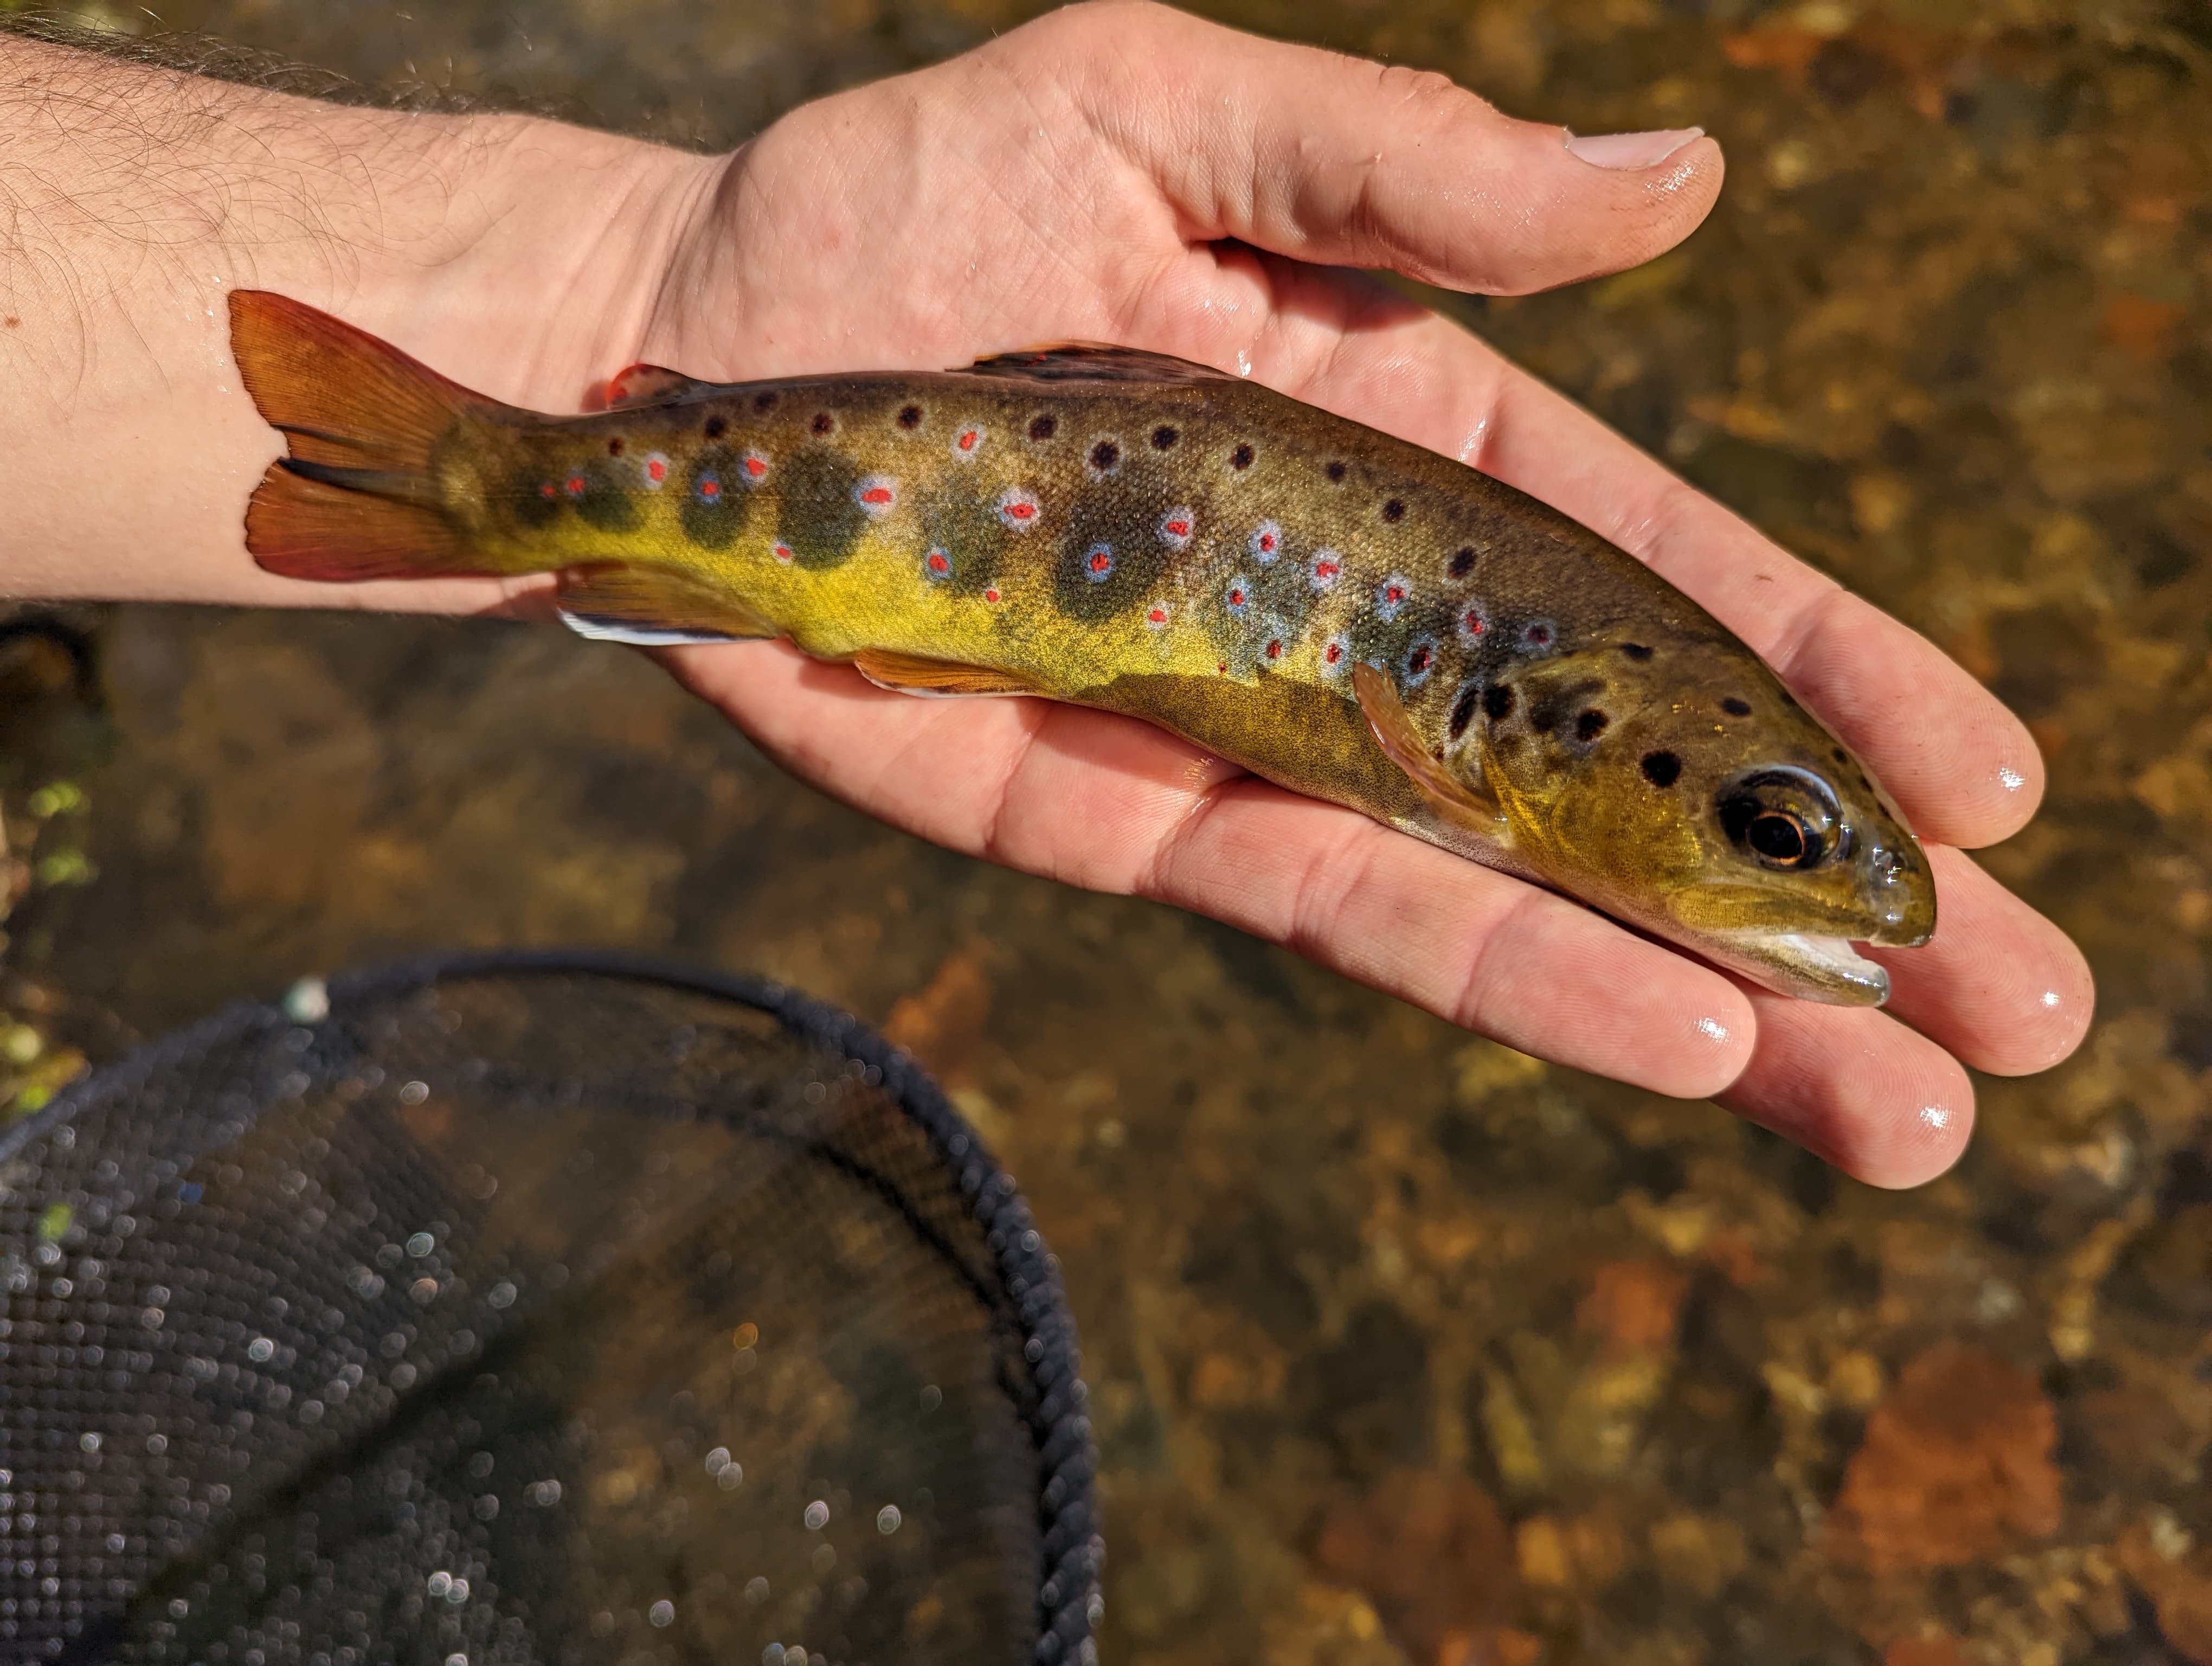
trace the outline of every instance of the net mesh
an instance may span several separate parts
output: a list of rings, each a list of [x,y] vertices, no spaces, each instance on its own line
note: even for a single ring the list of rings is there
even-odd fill
[[[0,1140],[0,1656],[24,1659],[276,1663],[761,1661],[768,1666],[1091,1659],[1100,1555],[1075,1339],[1056,1268],[1013,1186],[915,1065],[854,1022],[777,988],[603,959],[514,956],[444,960],[300,987],[284,1005],[241,1006],[96,1073]]]

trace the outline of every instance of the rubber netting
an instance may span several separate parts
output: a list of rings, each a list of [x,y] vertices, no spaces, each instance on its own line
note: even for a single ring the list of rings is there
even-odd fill
[[[240,1006],[91,1074],[0,1138],[0,1656],[10,1659],[323,1666],[735,1662],[778,1666],[1092,1660],[1100,1556],[1075,1336],[1056,1268],[1013,1185],[915,1064],[853,1021],[774,986],[594,958],[508,956],[454,959],[299,985],[283,1004]]]

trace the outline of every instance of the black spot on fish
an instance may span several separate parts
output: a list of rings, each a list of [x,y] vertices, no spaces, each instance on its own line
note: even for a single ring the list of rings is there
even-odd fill
[[[1100,440],[1093,447],[1090,454],[1091,466],[1102,474],[1113,471],[1120,462],[1121,452],[1118,444],[1109,440]]]
[[[1832,749],[1832,760],[1839,764],[1845,764],[1849,763],[1848,756],[1843,749],[1839,748]]]
[[[916,506],[922,522],[925,548],[939,548],[949,553],[950,574],[936,582],[959,595],[979,595],[999,586],[1010,543],[992,496],[979,498],[968,493],[923,494]]]
[[[552,521],[559,514],[565,502],[559,482],[543,474],[538,468],[527,468],[515,477],[507,496],[516,520],[526,528],[540,528]]]
[[[721,439],[726,432],[728,425],[726,418],[718,415],[708,417],[704,423],[703,433],[706,439],[711,441]]]
[[[918,428],[922,419],[922,411],[921,406],[909,404],[899,410],[896,419],[898,426],[903,429],[911,430]]]
[[[1482,696],[1482,703],[1485,713],[1492,722],[1502,721],[1511,714],[1516,704],[1515,690],[1510,684],[1496,684],[1485,690]]]
[[[774,409],[778,403],[779,396],[775,392],[770,391],[757,394],[754,400],[754,409],[758,412],[765,413]]]
[[[1327,477],[1332,483],[1340,483],[1346,477],[1348,467],[1342,460],[1332,460],[1326,465],[1324,472]]]
[[[1639,763],[1642,773],[1651,784],[1661,788],[1670,787],[1680,776],[1682,767],[1681,761],[1676,754],[1669,751],[1660,750],[1645,754]]]
[[[1248,469],[1253,462],[1255,455],[1254,449],[1249,444],[1240,443],[1233,450],[1231,456],[1231,466],[1239,471]]]
[[[1749,715],[1753,710],[1749,703],[1737,697],[1731,696],[1723,699],[1721,703],[1723,710],[1730,715],[1742,717]]]
[[[1151,437],[1152,446],[1155,449],[1164,451],[1170,449],[1176,444],[1179,437],[1178,431],[1172,426],[1164,424],[1155,428]]]
[[[850,557],[870,517],[854,496],[860,476],[845,457],[831,448],[802,449],[786,466],[781,477],[778,534],[793,550],[797,566],[811,570],[835,569]]]
[[[833,433],[836,426],[834,417],[828,411],[819,411],[814,415],[811,425],[812,433],[820,436],[826,436]]]
[[[1456,551],[1450,559],[1448,569],[1449,575],[1454,579],[1463,579],[1472,571],[1475,560],[1475,550],[1471,547],[1465,547]]]
[[[1114,505],[1079,501],[1058,540],[1052,571],[1055,605],[1066,615],[1089,623],[1101,622],[1140,606],[1159,585],[1171,556],[1149,521],[1141,522]],[[1094,551],[1106,550],[1109,562],[1102,574],[1094,564]]]
[[[1382,507],[1382,518],[1385,522],[1395,523],[1401,520],[1405,514],[1405,506],[1401,500],[1392,499],[1385,502]]]
[[[1044,414],[1034,417],[1028,428],[1028,436],[1033,441],[1041,443],[1050,441],[1056,435],[1058,420],[1053,415]]]
[[[720,550],[732,543],[744,526],[750,506],[750,495],[739,483],[742,459],[728,447],[706,448],[694,461],[687,477],[680,518],[686,538],[703,548]]]
[[[607,454],[611,457],[621,457],[623,453],[625,442],[621,436],[612,436],[606,442]]]
[[[1521,634],[1522,643],[1532,649],[1545,649],[1552,646],[1553,640],[1553,631],[1549,623],[1539,621],[1525,625]]]
[[[584,490],[570,493],[580,518],[598,530],[617,532],[632,531],[640,521],[638,508],[631,495],[623,489],[606,464],[594,459],[573,472],[565,484],[572,486],[579,475],[584,480]]]
[[[1477,709],[1482,705],[1486,692],[1477,681],[1470,681],[1462,688],[1453,706],[1448,725],[1448,733],[1450,739],[1457,741],[1468,727]]]
[[[1610,724],[1607,713],[1592,708],[1581,713],[1577,721],[1577,735],[1578,739],[1585,745],[1595,742]]]
[[[1653,657],[1654,650],[1650,647],[1640,643],[1628,642],[1620,645],[1621,651],[1632,660],[1641,662],[1649,660]]]

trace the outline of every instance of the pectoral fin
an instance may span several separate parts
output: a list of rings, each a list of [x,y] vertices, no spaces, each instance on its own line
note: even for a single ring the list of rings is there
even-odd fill
[[[852,662],[870,682],[887,690],[923,696],[1012,696],[1036,694],[1039,690],[1008,672],[981,666],[936,660],[887,650],[869,648],[855,652]]]
[[[605,564],[564,570],[559,579],[558,605],[563,621],[585,637],[647,646],[707,643],[779,635],[780,629],[741,601],[675,569],[629,564]]]
[[[1351,675],[1353,690],[1373,735],[1382,751],[1410,777],[1437,812],[1451,822],[1493,842],[1501,839],[1505,825],[1498,804],[1486,793],[1445,769],[1423,742],[1390,679],[1378,669],[1363,663],[1354,666]]]

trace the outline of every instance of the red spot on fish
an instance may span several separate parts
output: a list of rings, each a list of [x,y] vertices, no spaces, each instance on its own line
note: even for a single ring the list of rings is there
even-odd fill
[[[1232,587],[1228,593],[1228,603],[1232,607],[1240,608],[1245,605],[1247,601],[1247,593],[1242,587]]]
[[[1385,587],[1386,600],[1395,603],[1404,601],[1407,593],[1403,586],[1389,585]]]
[[[1334,666],[1341,662],[1345,650],[1341,642],[1332,640],[1324,647],[1323,654],[1325,663]]]
[[[879,518],[889,512],[895,503],[896,494],[896,482],[884,475],[866,477],[854,489],[854,498],[870,516]]]
[[[1194,511],[1186,507],[1178,507],[1169,511],[1160,523],[1159,534],[1163,541],[1174,549],[1180,550],[1187,546],[1190,541],[1194,526]]]
[[[926,558],[927,567],[933,573],[940,574],[949,573],[951,565],[949,558],[944,551],[933,549]]]
[[[988,603],[997,604],[1001,599],[1001,593],[994,586],[986,589],[983,593],[984,599]]]
[[[1111,557],[1109,553],[1103,550],[1091,552],[1089,560],[1090,571],[1103,573],[1109,570],[1111,565]]]
[[[1225,675],[1228,669],[1226,663],[1217,663],[1217,674]]]
[[[669,470],[669,462],[665,456],[659,453],[651,453],[644,460],[643,473],[647,483],[654,488],[665,483]]]
[[[571,498],[580,498],[585,494],[586,482],[582,475],[570,475],[564,483],[564,489]]]
[[[1278,639],[1269,640],[1266,646],[1265,652],[1266,657],[1271,660],[1279,660],[1283,650],[1283,643]]]
[[[1472,645],[1492,628],[1484,610],[1480,604],[1472,604],[1463,608],[1458,620],[1458,632],[1463,641]]]
[[[1325,549],[1316,552],[1310,568],[1310,579],[1312,588],[1318,593],[1332,589],[1341,572],[1341,557],[1334,550]]]
[[[779,563],[790,564],[794,559],[793,550],[786,544],[779,541],[772,544],[772,555]]]
[[[954,455],[963,458],[973,457],[979,449],[983,435],[980,428],[969,424],[957,430],[952,443]]]
[[[1431,651],[1425,646],[1419,646],[1415,648],[1408,656],[1407,667],[1410,672],[1417,675],[1425,673],[1431,665],[1433,657]]]
[[[753,480],[757,480],[766,474],[768,465],[766,459],[757,453],[748,452],[743,459],[742,465],[746,475]]]
[[[1036,524],[1039,513],[1039,502],[1035,494],[1023,487],[1010,487],[1000,494],[996,503],[996,511],[1002,523],[1012,531],[1025,531]]]
[[[551,500],[557,496],[558,489],[555,483],[550,480],[540,483],[539,494],[542,498]]]
[[[701,480],[698,485],[698,493],[703,498],[711,502],[719,498],[721,488],[718,481],[710,477]]]
[[[1147,611],[1146,624],[1155,629],[1164,628],[1169,621],[1169,611],[1163,605],[1155,605]]]

